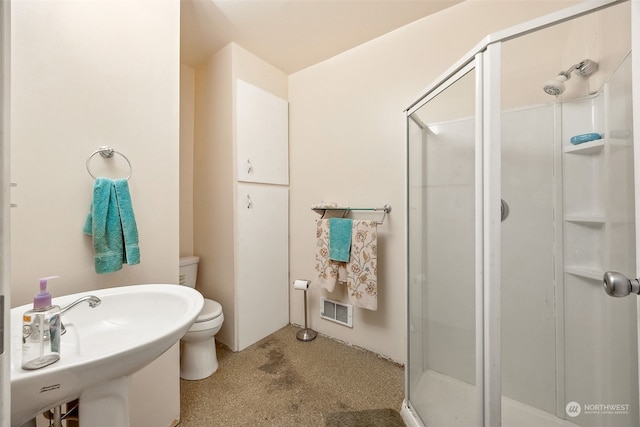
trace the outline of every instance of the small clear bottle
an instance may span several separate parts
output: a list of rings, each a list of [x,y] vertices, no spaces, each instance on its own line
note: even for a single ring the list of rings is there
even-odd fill
[[[40,291],[34,298],[33,309],[24,313],[23,318],[22,357],[22,369],[33,370],[45,367],[59,360],[60,358],[60,307],[51,303],[51,295],[47,290],[47,281],[59,276],[53,276],[40,279]]]

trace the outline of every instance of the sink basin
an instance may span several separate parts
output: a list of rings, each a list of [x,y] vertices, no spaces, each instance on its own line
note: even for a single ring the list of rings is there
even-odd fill
[[[126,394],[124,398],[128,401],[128,380],[131,375],[151,362],[175,344],[187,331],[197,317],[203,306],[203,297],[199,292],[185,286],[165,284],[125,286],[85,292],[54,298],[53,303],[63,308],[85,295],[95,295],[103,301],[99,306],[92,308],[86,303],[79,304],[61,316],[67,332],[61,336],[60,351],[60,360],[53,364],[37,370],[22,370],[21,363],[22,314],[33,306],[29,304],[11,309],[11,401],[12,426],[20,426],[44,411],[74,399],[80,398],[81,424],[83,417],[90,416],[90,411],[85,411],[83,405],[95,397],[96,393],[87,393],[87,390],[107,390],[110,384],[122,378],[127,380],[115,388]],[[98,425],[91,421],[88,425]]]

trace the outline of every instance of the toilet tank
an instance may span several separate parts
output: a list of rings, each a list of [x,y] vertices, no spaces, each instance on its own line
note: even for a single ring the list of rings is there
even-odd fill
[[[191,288],[195,288],[197,276],[197,272],[199,257],[195,256],[189,256],[187,257],[180,257],[179,272],[179,284],[187,286]]]

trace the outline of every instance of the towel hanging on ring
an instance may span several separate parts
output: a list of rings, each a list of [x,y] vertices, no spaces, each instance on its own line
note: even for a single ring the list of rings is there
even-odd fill
[[[94,263],[96,273],[103,274],[117,271],[122,268],[123,263],[134,265],[140,263],[140,253],[138,243],[138,233],[129,190],[127,179],[119,179],[113,180],[109,178],[99,177],[95,181],[93,191],[93,198],[88,215],[83,228],[83,232],[93,237],[92,241],[94,249]]]

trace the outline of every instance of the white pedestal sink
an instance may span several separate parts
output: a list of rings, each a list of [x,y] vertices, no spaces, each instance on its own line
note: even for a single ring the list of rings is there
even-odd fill
[[[73,294],[52,299],[54,304],[64,307],[86,295],[95,295],[103,301],[99,306],[91,309],[87,303],[80,303],[61,317],[67,331],[61,338],[61,358],[58,362],[38,370],[29,371],[21,369],[22,314],[31,308],[31,304],[11,309],[11,427],[18,427],[45,411],[74,399],[80,399],[80,425],[94,427],[127,427],[129,423],[128,397],[130,376],[165,352],[183,336],[196,319],[203,306],[203,296],[192,288],[176,285],[155,284],[126,286]]]

